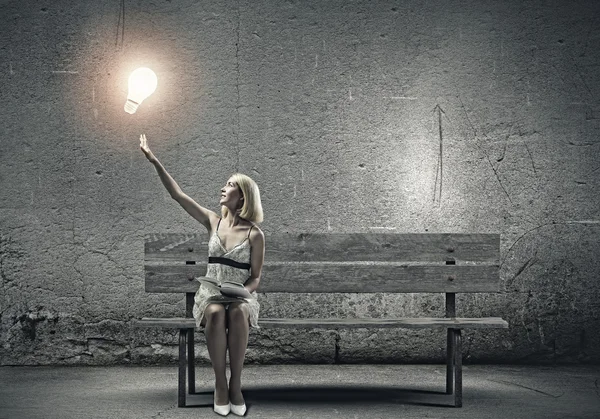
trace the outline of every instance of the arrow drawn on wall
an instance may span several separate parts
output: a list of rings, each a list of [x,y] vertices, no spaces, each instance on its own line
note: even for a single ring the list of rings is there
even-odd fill
[[[439,130],[439,154],[436,169],[436,175],[434,189],[433,201],[436,202],[436,195],[439,203],[441,202],[443,179],[443,135],[442,118],[442,114],[446,115],[444,111],[438,103],[433,110],[434,114],[437,113],[438,126]],[[437,193],[438,187],[439,182],[439,193]]]

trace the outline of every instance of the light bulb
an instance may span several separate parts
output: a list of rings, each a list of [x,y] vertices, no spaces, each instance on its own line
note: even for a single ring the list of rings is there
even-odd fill
[[[157,86],[157,78],[155,73],[149,68],[142,67],[133,71],[129,78],[128,85],[129,87],[127,100],[124,107],[125,111],[131,114],[135,113],[138,107],[142,102],[145,99],[151,95],[155,90]]]

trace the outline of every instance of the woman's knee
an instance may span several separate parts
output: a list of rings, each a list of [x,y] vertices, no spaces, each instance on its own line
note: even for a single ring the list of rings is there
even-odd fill
[[[225,316],[226,312],[225,307],[221,304],[209,304],[206,308],[204,312],[205,324],[218,325],[225,324]]]
[[[228,322],[244,321],[248,322],[249,313],[249,309],[247,303],[231,303],[227,311]]]

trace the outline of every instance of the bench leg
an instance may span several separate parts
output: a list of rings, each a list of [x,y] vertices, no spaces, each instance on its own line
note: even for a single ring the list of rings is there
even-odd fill
[[[186,345],[187,329],[179,329],[179,354],[178,377],[178,407],[186,407],[186,363]]]
[[[447,368],[446,393],[450,395],[454,393],[454,403],[455,407],[462,407],[462,344],[461,329],[448,329],[447,334]]]
[[[187,343],[187,347],[188,375],[188,390],[189,394],[195,394],[195,364],[194,341],[194,329],[188,329]]]
[[[461,329],[454,329],[455,362],[455,407],[462,407],[462,346]]]
[[[453,329],[448,328],[447,331],[447,344],[446,361],[447,367],[446,394],[453,394],[454,390],[454,377],[455,369],[454,367],[455,353],[454,336]]]

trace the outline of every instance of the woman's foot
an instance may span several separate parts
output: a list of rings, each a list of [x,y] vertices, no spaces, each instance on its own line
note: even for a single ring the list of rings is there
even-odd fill
[[[223,406],[222,406],[215,404],[214,405],[214,412],[222,416],[226,416],[230,413],[231,409],[231,405],[230,403]]]
[[[246,412],[246,408],[245,401],[242,394],[241,389],[241,381],[231,380],[229,384],[229,396],[231,404],[231,412],[239,416],[243,416]]]
[[[245,402],[244,404],[237,406],[239,405],[230,404],[230,412],[235,414],[236,415],[240,416],[244,416],[246,412],[246,407]]]
[[[221,415],[225,415],[229,413],[230,406],[229,399],[229,390],[226,384],[224,385],[215,382],[214,401],[214,411]]]

